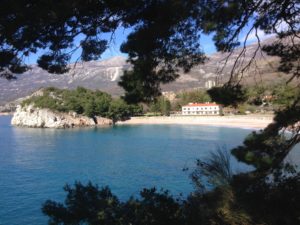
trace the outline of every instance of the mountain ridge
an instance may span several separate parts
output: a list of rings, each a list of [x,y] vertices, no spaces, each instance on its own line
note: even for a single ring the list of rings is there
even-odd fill
[[[115,56],[111,58],[99,61],[82,62],[75,64],[70,64],[71,69],[68,73],[59,75],[55,74],[51,74],[32,64],[32,69],[18,76],[16,80],[9,81],[4,79],[0,79],[0,85],[1,89],[0,98],[0,105],[7,103],[26,96],[43,87],[54,86],[52,87],[72,89],[81,86],[92,89],[98,89],[109,93],[114,96],[119,96],[124,93],[121,87],[118,86],[118,82],[124,70],[130,69],[131,66],[126,62],[126,58],[122,56]],[[238,48],[231,56],[223,70],[222,73],[218,72],[227,55],[223,53],[218,52],[208,56],[209,60],[204,65],[199,65],[191,69],[190,73],[180,73],[180,77],[174,82],[162,86],[162,91],[171,91],[176,92],[198,88],[205,88],[206,81],[213,81],[218,80],[219,83],[224,83],[229,79],[230,73],[230,69],[233,66],[235,57],[237,57],[242,50]],[[274,74],[277,80],[284,75],[275,71],[279,61],[276,57],[270,57],[263,53],[256,56],[258,63],[261,68],[261,79],[268,82],[274,82]],[[245,61],[249,60],[255,51],[258,45],[254,43],[247,46],[247,50],[245,56]],[[251,83],[250,78],[257,68],[250,68],[245,75],[246,82]],[[264,39],[262,44],[274,42],[274,38]]]

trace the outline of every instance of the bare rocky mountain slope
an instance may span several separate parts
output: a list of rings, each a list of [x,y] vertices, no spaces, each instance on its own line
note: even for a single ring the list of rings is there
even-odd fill
[[[4,79],[0,79],[0,105],[28,95],[40,88],[52,86],[60,88],[66,88],[71,89],[80,86],[92,89],[98,89],[109,93],[113,95],[121,95],[123,92],[117,83],[124,70],[131,67],[126,61],[125,57],[117,56],[112,58],[100,61],[96,61],[79,63],[75,66],[70,64],[71,70],[66,74],[59,75],[55,74],[50,74],[36,66],[32,66],[32,69],[21,75],[18,75],[18,79],[10,81]],[[177,81],[163,86],[163,91],[178,91],[205,87],[206,81],[215,81],[217,78],[221,84],[228,80],[230,71],[236,58],[241,50],[240,48],[232,54],[223,71],[218,73],[224,62],[225,54],[221,53],[216,53],[209,56],[209,60],[203,65],[199,65],[186,74],[181,74]],[[276,72],[276,67],[278,64],[278,59],[264,55],[259,52],[255,58],[257,62],[255,67],[253,66],[244,74],[245,82],[251,83],[263,80],[271,82],[278,81],[284,77],[282,74]],[[247,62],[252,56],[257,48],[257,44],[252,44],[247,47],[244,61]],[[266,40],[261,44],[274,42],[274,37]]]

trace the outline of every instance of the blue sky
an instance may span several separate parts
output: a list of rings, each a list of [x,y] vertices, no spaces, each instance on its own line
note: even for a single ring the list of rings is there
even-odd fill
[[[121,53],[119,50],[121,45],[126,39],[127,35],[131,32],[131,29],[118,28],[116,32],[115,33],[115,37],[109,48],[106,50],[102,56],[103,59],[112,57],[118,55],[122,55],[126,57],[126,55]],[[201,36],[201,40],[200,40],[202,47],[203,51],[208,55],[213,53],[216,52],[216,49],[214,44],[212,40],[212,35],[209,36],[207,35],[202,34]],[[109,37],[109,35],[106,36]]]
[[[102,56],[102,59],[110,58],[114,56],[121,55],[122,55],[126,57],[126,55],[121,53],[119,50],[120,49],[120,45],[125,41],[127,36],[132,30],[133,29],[125,29],[121,27],[116,30],[113,42],[111,43],[109,48],[106,50]],[[210,55],[216,52],[216,48],[212,39],[213,35],[213,34],[208,35],[202,34],[201,33],[201,37],[200,41],[202,49],[203,50],[205,54]],[[242,30],[242,31],[239,38],[240,42],[243,43],[248,32],[253,24],[251,23]],[[247,44],[247,45],[258,41],[257,40],[254,30],[253,32],[252,31],[248,37]],[[258,30],[257,34],[261,40],[263,40],[273,35],[266,35],[262,30]],[[109,34],[103,37],[109,38]]]
[[[125,41],[128,35],[131,31],[131,29],[125,29],[121,27],[116,30],[116,31],[112,39],[108,49],[102,55],[100,60],[103,59],[107,59],[116,56],[122,56],[126,57],[126,54],[124,54],[120,52],[120,48],[121,44]],[[212,40],[212,36],[205,35],[201,35],[201,43],[203,51],[208,55],[213,53],[217,51]],[[35,64],[38,58],[42,53],[46,52],[45,50],[41,50],[36,53],[38,54],[33,54],[26,58],[25,62],[29,64]],[[72,55],[71,62],[75,62],[80,55],[80,50],[78,50]],[[104,33],[103,38],[107,39],[111,38],[110,34],[105,34]],[[79,43],[81,37],[78,37],[76,41],[74,42]]]
[[[125,29],[121,27],[116,30],[116,31],[111,42],[109,47],[103,54],[100,60],[110,58],[116,56],[122,56],[126,57],[126,54],[124,54],[120,52],[120,48],[121,44],[125,41],[127,36],[132,30],[130,29]],[[216,52],[216,49],[214,44],[212,40],[212,35],[206,35],[202,34],[201,37],[200,41],[202,49],[208,56]],[[41,50],[36,54],[31,55],[25,59],[25,63],[30,64],[35,64],[38,58],[45,50]],[[248,44],[252,43],[256,41],[255,33],[253,32],[249,35],[247,43]],[[72,55],[71,62],[72,62],[76,61],[80,55],[80,50],[78,50]],[[258,34],[259,36],[262,40],[268,37],[270,36],[265,34],[264,33],[264,32],[260,30],[259,29]],[[241,33],[240,37],[240,41],[244,40],[247,32],[247,28]],[[110,34],[105,34],[104,33],[103,38],[107,39],[111,39]],[[79,43],[80,37],[78,37],[75,41],[78,45]]]

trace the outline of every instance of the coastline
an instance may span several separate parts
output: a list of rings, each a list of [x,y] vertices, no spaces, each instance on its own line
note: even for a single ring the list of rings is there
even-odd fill
[[[262,129],[264,128],[273,121],[273,115],[263,114],[254,114],[252,115],[237,115],[215,116],[183,116],[179,115],[173,116],[156,116],[148,117],[144,116],[136,117],[131,117],[131,119],[124,121],[118,121],[115,125],[186,125],[207,126],[230,127],[234,128],[255,129]],[[0,113],[0,116],[13,116],[13,113]]]
[[[13,116],[14,113],[6,113],[0,112],[0,116]]]
[[[130,120],[117,122],[117,125],[165,125],[169,124],[184,125],[196,125],[211,126],[232,127],[236,128],[257,129],[262,129],[264,128],[273,121],[273,115],[234,115],[232,116],[172,116],[166,117],[168,116],[146,117],[132,117]]]

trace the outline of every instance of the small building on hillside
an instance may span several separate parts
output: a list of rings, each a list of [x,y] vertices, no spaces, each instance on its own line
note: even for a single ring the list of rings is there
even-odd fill
[[[211,89],[211,88],[216,86],[216,82],[213,80],[209,80],[205,82],[205,88],[210,89]]]
[[[182,115],[222,115],[222,106],[218,104],[214,103],[209,103],[190,103],[189,104],[182,107]]]

